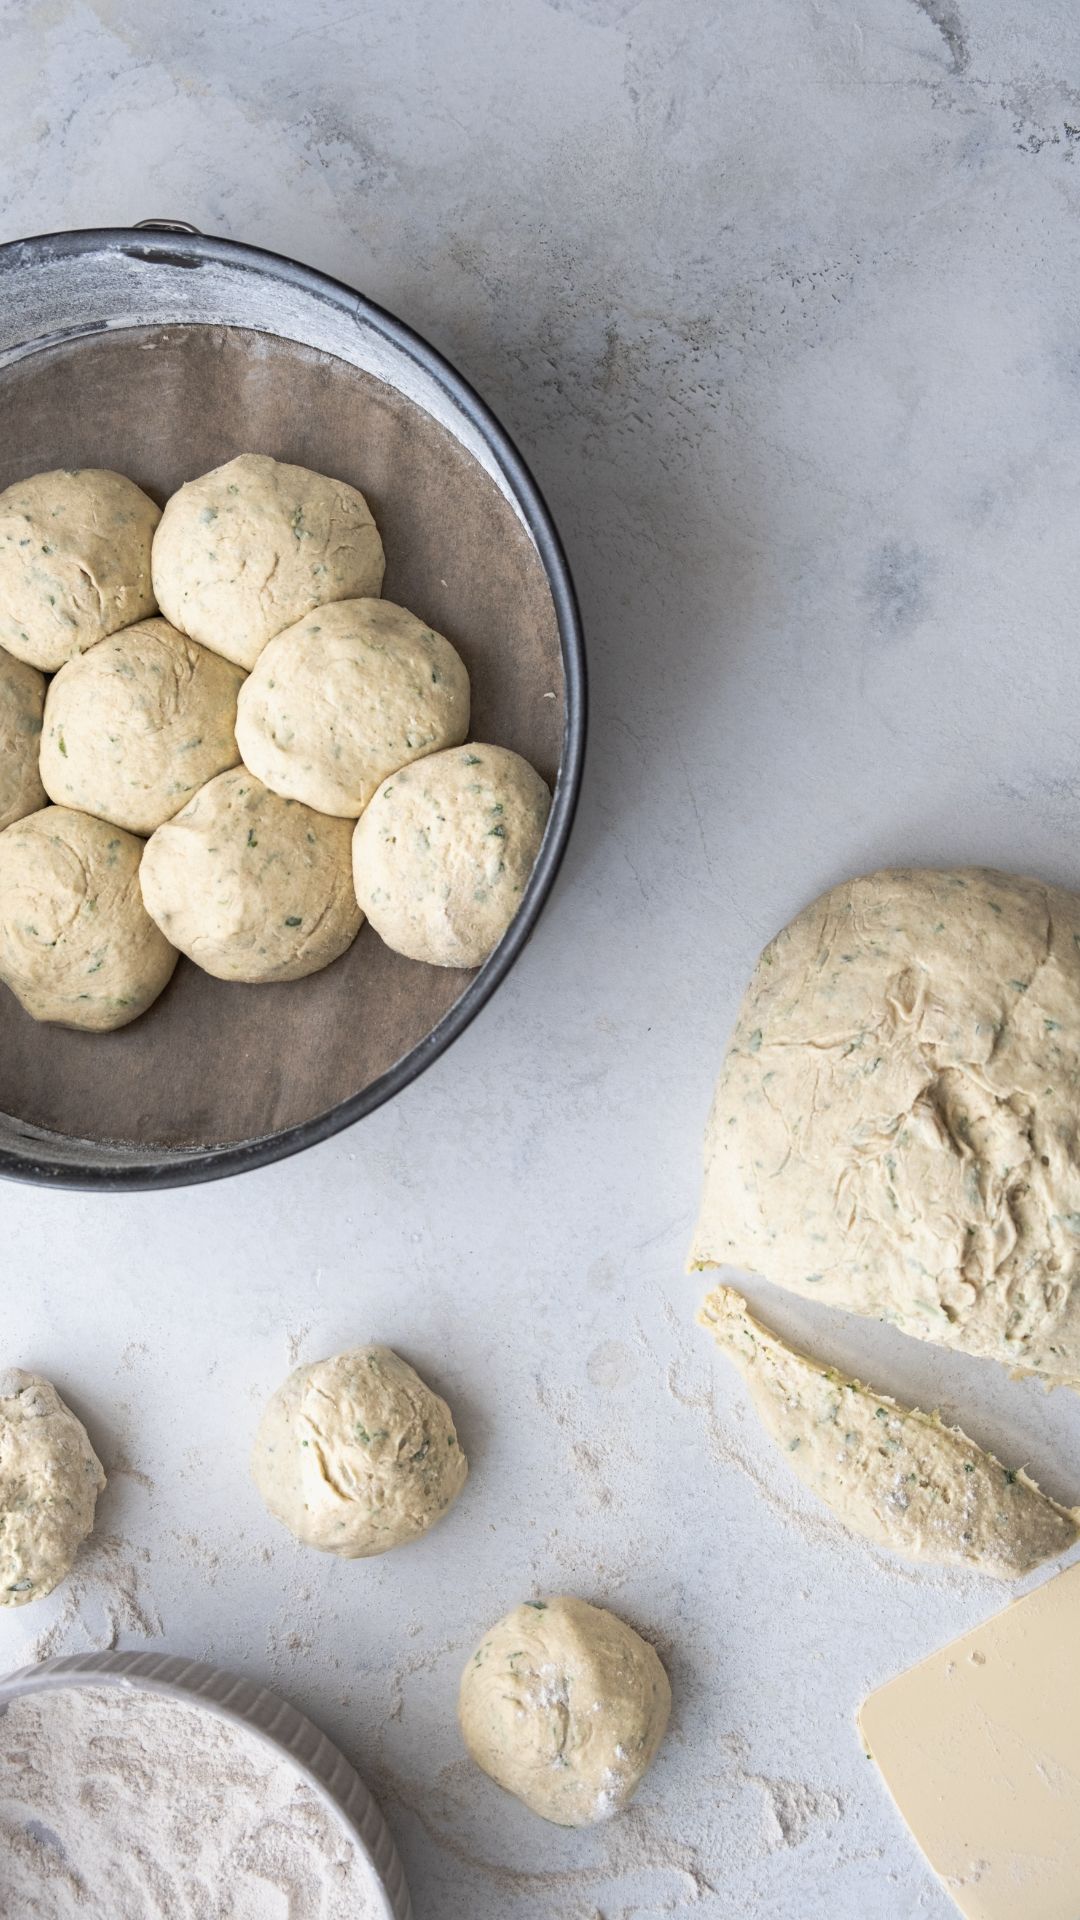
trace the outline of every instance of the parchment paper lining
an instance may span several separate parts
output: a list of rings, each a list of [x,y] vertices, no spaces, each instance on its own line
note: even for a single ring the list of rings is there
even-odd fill
[[[4,431],[0,455],[0,486],[52,466],[99,465],[125,472],[161,502],[185,480],[244,451],[261,451],[348,480],[368,496],[388,553],[384,592],[448,635],[465,659],[472,681],[474,735],[523,753],[551,784],[557,772],[563,721],[563,679],[553,604],[539,557],[510,505],[475,459],[441,426],[387,383],[295,342],[237,328],[193,326],[115,331],[59,344],[0,370]],[[303,982],[247,988],[214,981],[182,959],[167,991],[146,1016],[114,1035],[84,1035],[36,1024],[0,987],[0,1110],[25,1122],[79,1138],[174,1148],[225,1144],[299,1124],[364,1088],[429,1033],[472,976],[418,965],[390,953],[367,926],[341,961]]]

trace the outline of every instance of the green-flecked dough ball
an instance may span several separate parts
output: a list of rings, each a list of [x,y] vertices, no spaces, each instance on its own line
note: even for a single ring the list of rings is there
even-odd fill
[[[297,980],[328,965],[349,947],[362,922],[350,878],[350,822],[331,818],[271,793],[242,766],[217,776],[148,839],[142,859],[141,880],[146,909],[170,941],[205,971],[223,980],[252,983]]]
[[[471,968],[481,965],[507,930],[519,906],[543,838],[551,797],[545,782],[523,758],[509,750],[474,742],[425,757],[385,780],[358,821],[353,838],[354,885],[361,907],[387,946],[411,958],[446,967]]]
[[[320,608],[268,642],[240,694],[237,738],[245,764],[271,789],[333,815],[357,818],[385,777],[411,761],[466,740],[471,692],[466,668],[451,643],[407,611],[384,599],[352,599]]]
[[[210,779],[238,762],[235,732],[237,696],[243,679],[242,670],[182,634],[160,617],[124,629],[62,667],[47,688],[41,749],[41,777],[52,801],[86,811],[145,837],[172,816]]]
[[[396,1352],[371,1344],[296,1369],[269,1400],[258,1430],[252,1456],[252,1475],[269,1510],[304,1544],[348,1558],[372,1557],[419,1538],[444,1514],[463,1488],[468,1470],[449,1407]]]
[[[0,1606],[18,1607],[48,1595],[68,1573],[82,1542],[92,1531],[98,1494],[105,1487],[105,1475],[84,1428],[48,1380],[15,1367],[0,1371]]]
[[[151,541],[161,516],[157,505],[128,478],[106,469],[52,470],[14,484],[0,494],[0,643],[19,659],[45,672],[53,671],[115,631],[156,611],[151,576]]]
[[[181,631],[249,670],[269,639],[318,606],[338,600],[380,593],[384,568],[383,546],[363,494],[348,484],[263,455],[244,454],[182,486],[167,503],[153,545],[153,582],[161,612]]]
[[[0,831],[46,804],[47,797],[40,777],[39,754],[46,683],[39,671],[0,649]]]
[[[489,1631],[464,1670],[459,1690],[459,1719],[465,1744],[476,1764],[538,1815],[557,1824],[579,1827],[602,1821],[625,1808],[653,1760],[667,1726],[671,1701],[669,1681],[655,1649],[625,1622],[606,1609],[567,1595],[519,1605]]]
[[[34,1019],[97,1032],[123,1027],[144,1012],[164,989],[176,965],[177,953],[145,911],[138,881],[143,842],[123,830],[66,807],[48,806],[0,832],[0,976]]]

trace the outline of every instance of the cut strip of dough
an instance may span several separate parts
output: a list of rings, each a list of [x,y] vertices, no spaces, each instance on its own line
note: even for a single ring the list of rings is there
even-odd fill
[[[799,1478],[855,1533],[910,1558],[964,1566],[1005,1579],[1017,1579],[1041,1563],[1066,1551],[1080,1536],[1080,1512],[1063,1508],[1045,1496],[1022,1470],[1009,1471],[957,1429],[945,1425],[937,1415],[908,1408],[792,1348],[750,1315],[739,1293],[722,1286],[708,1294],[697,1317],[745,1377],[758,1414]]]

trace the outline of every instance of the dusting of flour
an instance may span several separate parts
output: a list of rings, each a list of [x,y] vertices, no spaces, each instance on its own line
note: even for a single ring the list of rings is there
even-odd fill
[[[136,1689],[80,1687],[24,1693],[0,1712],[0,1914],[47,1920],[296,1920],[374,1920],[383,1910],[365,1859],[315,1793],[271,1750],[241,1728],[205,1710]]]

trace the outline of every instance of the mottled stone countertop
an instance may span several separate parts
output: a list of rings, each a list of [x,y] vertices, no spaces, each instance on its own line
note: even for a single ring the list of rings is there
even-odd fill
[[[582,599],[593,673],[593,745],[580,821],[556,896],[513,977],[466,1036],[409,1092],[349,1134],[280,1167],[205,1189],[121,1199],[3,1187],[3,1358],[49,1372],[90,1423],[112,1474],[97,1545],[53,1599],[0,1621],[0,1668],[37,1653],[118,1642],[201,1654],[275,1682],[339,1738],[383,1801],[423,1920],[656,1920],[671,1913],[778,1920],[946,1920],[952,1909],[895,1818],[854,1732],[865,1691],[1004,1602],[989,1582],[904,1568],[846,1538],[774,1457],[739,1384],[692,1323],[700,1283],[683,1275],[710,1084],[743,984],[762,941],[828,882],[884,862],[984,862],[1080,884],[1080,12],[1055,0],[457,0],[369,5],[251,0],[209,8],[120,0],[7,0],[0,67],[0,237],[170,215],[308,260],[359,287],[433,339],[484,393],[526,451],[564,533]],[[490,1619],[533,1590],[569,1589],[607,1601],[656,1638],[674,1680],[674,1728],[632,1814],[585,1836],[541,1826],[464,1760],[452,1712],[458,1670]],[[454,1514],[419,1547],[359,1566],[304,1555],[266,1518],[245,1475],[251,1423],[290,1360],[371,1336],[401,1347],[457,1409],[474,1474]],[[1080,1498],[1078,1402],[754,1287],[777,1323],[898,1394],[941,1406],[1061,1495]]]

